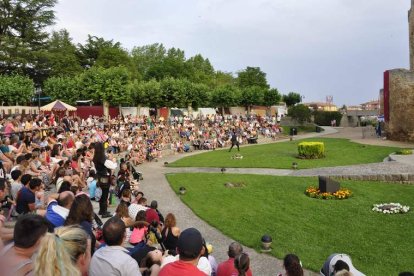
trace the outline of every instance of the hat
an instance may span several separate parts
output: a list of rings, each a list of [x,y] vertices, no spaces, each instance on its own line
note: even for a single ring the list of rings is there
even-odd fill
[[[203,244],[203,239],[200,232],[197,229],[193,228],[188,228],[181,233],[178,239],[177,245],[177,249],[180,256],[180,259],[191,260],[196,259],[200,254]]]

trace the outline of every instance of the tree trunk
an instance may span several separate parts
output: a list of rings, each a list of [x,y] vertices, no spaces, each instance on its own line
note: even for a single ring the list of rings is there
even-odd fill
[[[109,102],[107,101],[103,101],[103,110],[104,118],[109,119]]]
[[[251,107],[249,104],[247,107],[247,115],[250,115],[251,111]]]
[[[191,104],[189,104],[187,110],[188,108],[188,116],[192,116],[193,112],[193,110]]]
[[[224,111],[225,113],[224,107],[221,107],[222,111],[221,114],[222,112],[222,116],[224,116]]]
[[[135,115],[140,116],[141,105],[139,104],[137,107],[137,112],[136,110],[137,114]]]

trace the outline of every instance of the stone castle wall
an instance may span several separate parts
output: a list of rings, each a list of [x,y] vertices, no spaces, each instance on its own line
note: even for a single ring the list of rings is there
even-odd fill
[[[386,125],[387,137],[392,140],[407,141],[414,141],[414,73],[404,69],[396,69],[392,70],[389,70],[389,120]]]

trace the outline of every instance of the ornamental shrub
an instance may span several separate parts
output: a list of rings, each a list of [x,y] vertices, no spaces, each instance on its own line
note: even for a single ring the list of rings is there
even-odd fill
[[[325,156],[324,151],[324,143],[322,142],[302,142],[298,144],[298,149],[299,157],[309,159],[315,159],[322,158]]]

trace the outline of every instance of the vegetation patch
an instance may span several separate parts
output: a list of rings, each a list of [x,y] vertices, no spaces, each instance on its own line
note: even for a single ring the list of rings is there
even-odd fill
[[[308,196],[312,198],[323,199],[340,199],[338,200],[346,199],[352,196],[352,194],[351,190],[345,188],[341,188],[341,189],[334,193],[331,193],[327,192],[321,193],[319,189],[314,186],[310,186],[306,188],[305,193]]]
[[[351,256],[355,267],[366,275],[395,275],[396,271],[412,271],[412,259],[406,256],[414,256],[414,231],[412,225],[414,218],[414,211],[403,215],[384,215],[372,211],[372,202],[400,202],[411,206],[414,202],[414,186],[409,185],[356,181],[342,181],[341,185],[353,191],[353,196],[346,200],[318,200],[305,196],[304,192],[308,185],[319,183],[317,178],[219,174],[176,174],[167,176],[172,188],[177,192],[180,186],[186,186],[189,192],[180,199],[193,210],[195,214],[227,236],[259,251],[261,247],[261,238],[265,233],[273,238],[271,254],[281,259],[288,253],[295,253],[300,257],[305,268],[318,271],[331,253],[345,252]],[[242,182],[246,185],[241,189],[230,189],[223,186],[227,182],[233,183]]]
[[[411,149],[402,149],[400,150],[399,150],[395,153],[398,155],[411,155],[413,153]]]
[[[298,148],[299,158],[310,159],[317,159],[325,157],[325,150],[324,143],[322,142],[302,142],[298,144]]]
[[[244,157],[236,161],[230,158],[235,154],[224,150],[216,150],[192,156],[185,157],[175,162],[168,164],[168,166],[175,167],[205,167],[228,168],[264,168],[291,169],[293,161],[298,163],[298,168],[303,169],[312,168],[340,166],[380,162],[392,153],[397,151],[400,148],[365,145],[358,144],[345,139],[324,138],[306,139],[298,141],[289,141],[255,146],[241,147],[240,152]],[[325,151],[325,158],[319,159],[308,159],[298,160],[298,144],[304,141],[307,142],[320,142],[324,143]]]

